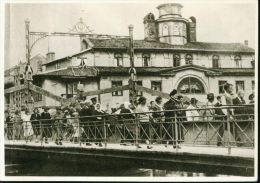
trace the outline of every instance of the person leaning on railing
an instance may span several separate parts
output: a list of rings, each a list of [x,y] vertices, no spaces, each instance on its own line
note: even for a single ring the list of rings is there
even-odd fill
[[[223,87],[224,89],[224,94],[221,95],[221,102],[223,106],[232,106],[233,104],[233,100],[235,97],[235,95],[233,93],[233,85],[229,83],[225,83]],[[234,119],[233,115],[234,113],[233,108],[229,107],[231,108],[223,108],[222,111],[223,112],[226,117],[227,115],[227,121],[229,120],[230,127],[230,131],[227,133],[231,133],[234,138],[235,138],[235,134],[234,134],[232,129],[236,128],[235,127],[233,121],[234,123]],[[224,129],[222,135],[222,129],[219,133],[219,134],[223,140],[224,134]],[[225,130],[227,130],[226,128]],[[219,143],[218,144],[219,146]]]
[[[140,113],[142,114],[138,114],[138,119],[140,123],[140,134],[141,140],[145,141],[147,145],[147,148],[150,149],[152,148],[151,141],[152,140],[148,138],[151,136],[151,129],[149,125],[150,125],[150,118],[152,118],[151,114],[147,113],[149,112],[149,110],[146,104],[147,99],[145,97],[141,96],[138,100],[138,104],[136,108],[136,113]],[[141,148],[139,147],[141,146],[137,145],[138,148]]]
[[[252,104],[253,106],[251,106],[247,108],[247,112],[249,115],[249,119],[254,120],[254,107],[253,103],[254,105],[254,93],[252,93],[251,95],[250,93],[248,100],[249,98],[249,104]]]
[[[238,120],[240,121],[241,119],[242,121],[247,119],[246,110],[246,108],[242,107],[238,107],[240,108],[235,108],[234,111],[234,117]],[[237,93],[237,98],[236,96],[233,100],[233,105],[239,105],[237,106],[243,105],[247,104],[246,103],[244,99],[244,91],[240,90]]]
[[[122,139],[121,141],[121,145],[127,145],[126,142],[134,143],[134,138],[133,138],[135,135],[135,124],[134,126],[135,119],[134,121],[135,117],[133,114],[133,111],[130,109],[132,104],[128,102],[124,102],[124,104],[121,109],[120,111],[120,115],[118,116],[118,120],[122,122],[123,123],[122,130],[122,134],[125,136],[123,137],[125,140]]]
[[[172,143],[174,148],[179,148],[181,147],[177,144],[177,140],[179,143],[179,141],[175,136],[175,123],[174,125],[175,120],[175,116],[177,116],[177,113],[173,111],[169,111],[172,110],[181,109],[181,105],[180,107],[179,102],[177,99],[177,91],[175,88],[169,95],[170,99],[164,104],[164,110],[166,110],[164,114],[165,116],[165,122],[163,123],[164,133],[165,135],[163,139],[163,143],[166,144],[166,148],[167,146],[167,144]]]
[[[21,115],[19,110],[16,110],[14,116],[14,122],[13,127],[14,131],[13,132],[15,141],[16,140],[21,140],[23,132],[22,122]]]
[[[55,140],[55,144],[58,145],[62,145],[62,128],[63,122],[62,122],[64,114],[62,112],[60,107],[56,107],[56,112],[54,116],[52,118],[54,122],[53,125],[54,136]]]
[[[29,110],[30,109],[26,109],[24,113],[21,117],[23,121],[22,126],[23,124],[23,126],[24,137],[27,143],[28,139],[30,141],[32,141],[33,135],[34,133],[32,125],[30,120],[31,116]]]
[[[104,117],[99,115],[105,115],[105,113],[101,108],[101,107],[100,103],[96,103],[95,106],[95,108],[93,112],[93,118],[95,122],[95,127],[96,127],[98,132],[95,137],[96,141],[95,144],[98,145],[100,146],[98,147],[102,147],[103,133],[104,129],[103,131],[103,121]]]
[[[205,107],[204,105],[205,110],[203,110],[203,113],[204,121],[209,121],[209,122],[214,120],[215,113],[215,109],[210,109],[214,107],[214,103],[213,103],[215,98],[213,93],[208,93],[207,96],[207,100],[208,100],[205,105]]]
[[[41,130],[42,128],[42,139],[46,142],[44,143],[48,144],[48,137],[49,139],[52,135],[52,123],[50,119],[51,119],[51,116],[49,112],[48,113],[49,108],[45,106],[42,107],[44,111],[41,113],[41,117],[42,121],[41,120],[42,125]]]
[[[13,129],[13,118],[9,110],[5,110],[5,126],[6,124],[5,132],[8,140],[11,140],[12,139]]]
[[[37,144],[38,140],[38,139],[40,135],[40,124],[39,120],[41,119],[41,116],[39,112],[38,108],[34,108],[33,113],[30,118],[32,125],[35,136],[35,141]]]

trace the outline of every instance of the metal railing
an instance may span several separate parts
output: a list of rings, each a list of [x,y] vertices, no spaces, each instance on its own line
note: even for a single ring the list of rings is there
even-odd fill
[[[56,142],[60,141],[64,142],[77,143],[81,146],[86,143],[97,143],[106,147],[108,143],[120,143],[123,145],[134,145],[145,144],[149,145],[156,144],[172,145],[174,147],[184,144],[187,145],[195,145],[218,146],[227,147],[230,155],[232,147],[241,147],[254,148],[254,105],[245,105],[243,106],[232,106],[192,109],[187,109],[164,111],[141,113],[113,114],[91,116],[62,118],[39,120],[10,122],[6,123],[5,135],[8,140],[15,141],[23,140],[27,143],[38,138],[41,144],[45,143],[45,139]],[[216,114],[220,111],[226,110],[226,114]],[[197,113],[191,113],[195,111]]]

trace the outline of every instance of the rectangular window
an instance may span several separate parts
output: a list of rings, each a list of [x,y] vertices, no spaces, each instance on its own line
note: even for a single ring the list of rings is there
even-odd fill
[[[56,65],[56,69],[60,69],[60,62],[57,62]]]
[[[66,83],[66,98],[70,98],[73,97],[73,83]]]
[[[213,60],[213,68],[219,68],[219,60],[215,59],[217,60]]]
[[[112,87],[115,87],[122,86],[122,81],[112,81]],[[122,91],[118,91],[112,92],[112,96],[123,96],[123,91],[121,90]]]
[[[142,91],[138,91],[137,94],[137,96],[143,96],[143,92]],[[136,84],[142,86],[142,81],[136,81]]]
[[[73,93],[76,94],[77,92],[78,87],[78,83],[73,83]]]
[[[150,54],[144,54],[142,55],[143,67],[149,67],[150,65]]]
[[[224,84],[228,81],[219,81],[218,86],[219,84],[219,93],[224,93]]]
[[[238,90],[244,90],[244,81],[236,81],[236,92],[238,92]]]
[[[35,102],[42,101],[42,95],[38,93],[33,92],[35,93],[33,93],[33,98]]]
[[[252,80],[252,91],[256,90],[255,89],[255,82],[256,81]]]
[[[177,67],[180,66],[180,62],[181,58],[180,55],[175,54],[174,56],[173,54],[173,67]]]
[[[117,65],[118,67],[122,67],[123,65],[123,54],[121,53],[116,53],[114,56],[116,60]]]
[[[162,91],[162,85],[161,87],[162,83],[161,81],[151,81],[151,89],[157,91]]]

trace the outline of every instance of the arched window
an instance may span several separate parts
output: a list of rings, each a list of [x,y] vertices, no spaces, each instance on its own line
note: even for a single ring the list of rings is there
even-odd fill
[[[166,25],[163,25],[162,30],[162,35],[165,36],[169,35],[169,30],[168,25],[164,24]]]
[[[177,67],[180,66],[180,62],[181,58],[179,54],[174,54],[173,57],[173,67]]]
[[[184,78],[179,84],[177,88],[178,92],[185,94],[201,94],[205,93],[205,90],[203,85],[200,80],[196,79],[198,78],[190,77],[186,77],[188,78]]]
[[[185,64],[193,64],[193,58],[191,54],[186,54],[185,59]]]
[[[88,48],[88,44],[84,39],[82,42],[82,50],[84,50]]]
[[[219,56],[217,55],[213,55],[212,58],[212,64],[213,68],[219,68],[220,67],[219,62]]]
[[[241,61],[242,60],[240,55],[235,55],[234,59],[236,67],[240,68],[241,66],[242,68]]]

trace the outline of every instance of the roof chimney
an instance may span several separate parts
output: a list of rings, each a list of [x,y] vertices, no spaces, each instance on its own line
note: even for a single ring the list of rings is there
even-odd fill
[[[51,62],[51,61],[55,60],[55,52],[49,52],[46,54],[47,60],[47,62]]]
[[[248,40],[244,40],[244,43],[247,47],[248,45]]]

